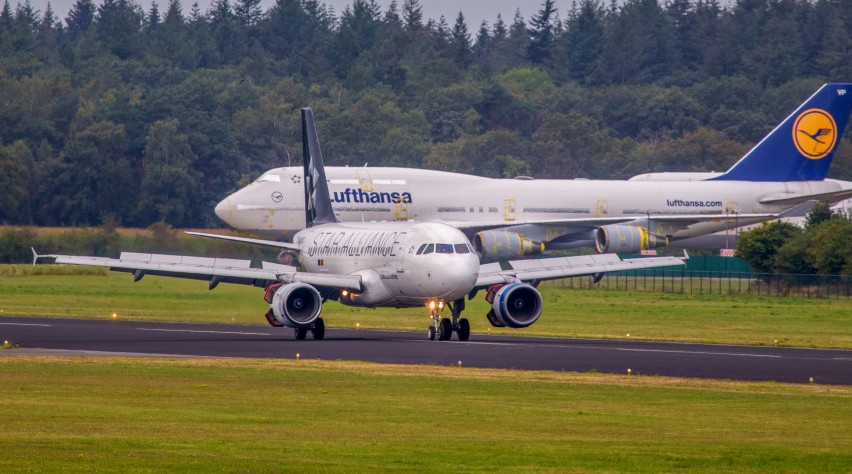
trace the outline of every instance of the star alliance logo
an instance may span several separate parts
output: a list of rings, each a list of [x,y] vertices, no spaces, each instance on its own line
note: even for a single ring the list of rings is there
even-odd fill
[[[291,181],[295,184],[301,184],[301,177],[297,175],[293,175],[291,178]]]
[[[818,160],[823,158],[833,151],[837,138],[836,131],[837,127],[833,118],[827,111],[815,108],[804,111],[796,118],[792,131],[794,143],[798,151],[808,159]]]

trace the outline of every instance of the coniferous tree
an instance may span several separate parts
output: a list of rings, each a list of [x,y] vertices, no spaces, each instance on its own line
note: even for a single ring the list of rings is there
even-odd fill
[[[602,53],[602,45],[604,41],[604,10],[597,0],[583,0],[578,10],[572,11],[566,22],[565,47],[567,54],[568,76],[581,83],[585,83],[599,65]]]
[[[450,45],[452,58],[456,65],[463,69],[468,67],[471,60],[470,37],[463,13],[459,11],[451,33]]]
[[[554,0],[545,0],[541,10],[530,20],[530,28],[527,30],[530,38],[527,48],[527,56],[532,63],[537,64],[544,64],[550,61],[553,55],[555,40],[554,22],[556,18],[557,13]]]

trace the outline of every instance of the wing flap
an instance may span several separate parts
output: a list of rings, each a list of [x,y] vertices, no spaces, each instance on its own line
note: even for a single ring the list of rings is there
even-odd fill
[[[247,260],[123,252],[118,259],[100,257],[57,255],[35,255],[36,260],[50,258],[56,263],[108,267],[113,271],[134,273],[140,278],[145,275],[151,275],[210,281],[254,285],[259,282],[302,282],[317,286],[356,291],[362,291],[361,277],[357,275],[344,275],[321,273],[298,272],[296,267],[263,261],[261,268],[251,267],[251,261]]]
[[[152,275],[203,280],[213,280],[232,283],[251,284],[260,281],[275,282],[287,276],[287,272],[263,268],[252,268],[250,260],[243,260],[185,256],[123,252],[118,259],[99,257],[60,255],[50,255],[36,256],[37,259],[52,258],[57,264],[69,264],[108,267],[113,271],[134,273],[140,278],[145,275]],[[293,269],[292,273],[296,273],[294,267],[288,267]]]
[[[522,281],[543,280],[572,277],[625,270],[671,266],[681,266],[685,263],[682,258],[672,257],[655,257],[628,259],[622,260],[615,254],[601,254],[570,257],[559,257],[542,259],[509,261],[510,269],[500,269],[499,264],[489,264],[481,266],[476,285],[477,289],[496,284],[512,282],[518,280]]]

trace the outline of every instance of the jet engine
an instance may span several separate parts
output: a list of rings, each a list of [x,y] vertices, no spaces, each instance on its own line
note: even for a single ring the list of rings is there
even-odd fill
[[[478,233],[474,235],[472,243],[475,250],[481,261],[494,261],[529,255],[540,254],[544,251],[544,243],[534,241],[520,234],[506,230],[486,230]]]
[[[274,326],[283,326],[295,328],[304,327],[310,327],[319,316],[322,308],[322,299],[317,289],[310,285],[303,283],[273,285],[268,288],[264,299],[270,304],[270,309],[266,315],[267,321]]]
[[[489,288],[486,294],[486,300],[492,307],[487,316],[490,323],[496,327],[525,328],[536,322],[541,315],[543,303],[540,293],[531,285],[524,283],[512,283],[504,285],[495,285]]]
[[[623,224],[603,225],[595,232],[595,245],[598,253],[635,253],[643,250],[655,248],[668,245],[668,238],[650,233],[647,227]]]

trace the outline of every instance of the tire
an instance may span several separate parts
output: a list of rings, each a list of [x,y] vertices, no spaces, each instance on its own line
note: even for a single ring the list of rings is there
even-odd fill
[[[323,340],[325,332],[324,320],[320,317],[321,318],[317,318],[312,329],[311,328],[312,335],[314,340]]]
[[[440,323],[439,328],[439,340],[445,341],[450,339],[453,331],[452,324],[448,318],[443,318]]]
[[[434,341],[436,337],[436,331],[433,325],[428,328],[427,335],[428,339]]]
[[[306,339],[307,332],[307,328],[301,327],[297,328],[294,328],[294,335],[296,340],[302,340]]]
[[[459,327],[457,333],[458,339],[461,341],[467,341],[470,336],[470,324],[468,319],[463,318],[459,320]]]

